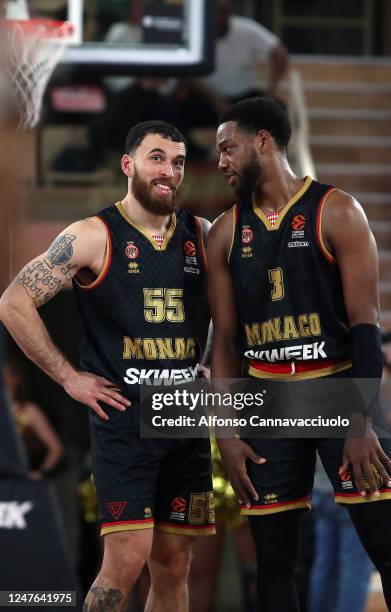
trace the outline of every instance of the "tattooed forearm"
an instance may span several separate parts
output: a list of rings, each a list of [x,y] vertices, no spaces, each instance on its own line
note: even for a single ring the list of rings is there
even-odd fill
[[[23,286],[29,296],[39,305],[46,302],[56,295],[66,281],[70,281],[72,277],[71,271],[76,267],[69,264],[65,265],[54,274],[52,270],[48,268],[45,261],[37,260],[31,264],[25,266],[16,278],[16,281]]]
[[[114,589],[105,589],[97,585],[91,587],[90,591],[87,597],[87,601],[83,607],[83,612],[118,612],[120,609],[120,605],[125,595],[120,590]]]
[[[67,263],[71,260],[73,253],[73,248],[72,244],[76,237],[75,235],[69,234],[64,234],[57,237],[49,248],[47,253],[47,257],[45,260],[46,265],[50,268],[52,268],[55,266],[60,266]]]

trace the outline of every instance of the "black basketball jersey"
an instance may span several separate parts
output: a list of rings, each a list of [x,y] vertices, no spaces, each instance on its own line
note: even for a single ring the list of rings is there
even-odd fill
[[[273,227],[265,214],[252,203],[233,207],[233,213],[235,226],[229,260],[235,294],[239,322],[237,343],[239,351],[249,360],[249,371],[251,375],[265,378],[283,378],[288,373],[296,374],[297,378],[310,378],[330,374],[350,367],[350,334],[339,270],[335,260],[323,243],[321,230],[323,205],[328,195],[333,189],[307,177],[302,187],[291,199],[280,213]]]
[[[162,243],[159,247],[152,238],[130,220],[121,204],[117,204],[100,212],[97,216],[104,222],[107,232],[106,262],[103,269],[95,281],[87,287],[74,282],[82,328],[81,341],[81,367],[85,370],[103,376],[117,384],[128,396],[139,399],[139,384],[176,384],[189,382],[195,379],[199,365],[200,351],[199,334],[202,305],[205,301],[206,289],[205,257],[200,220],[185,210],[173,214],[171,225]]]

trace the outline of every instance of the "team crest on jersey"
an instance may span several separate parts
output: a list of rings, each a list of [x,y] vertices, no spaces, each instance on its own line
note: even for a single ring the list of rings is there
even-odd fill
[[[139,250],[137,246],[135,245],[133,241],[129,241],[131,242],[127,242],[127,245],[125,249],[125,255],[130,259],[135,259],[137,258],[139,254]]]
[[[254,235],[252,230],[250,226],[244,226],[242,229],[242,235],[241,240],[243,244],[248,244],[252,242],[254,238]]]

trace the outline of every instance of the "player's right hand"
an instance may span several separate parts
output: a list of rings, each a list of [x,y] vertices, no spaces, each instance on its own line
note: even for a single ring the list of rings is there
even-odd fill
[[[240,504],[250,508],[252,504],[249,497],[258,502],[259,497],[247,473],[246,461],[250,460],[258,464],[266,463],[266,459],[259,456],[254,452],[248,444],[239,439],[219,438],[217,442],[224,466],[227,470],[229,479]]]
[[[125,411],[127,407],[131,405],[130,401],[121,395],[118,389],[113,382],[109,381],[103,377],[87,372],[75,372],[67,381],[64,385],[65,391],[74,399],[90,407],[98,416],[104,420],[109,420],[108,416],[97,402],[101,401],[120,411]]]

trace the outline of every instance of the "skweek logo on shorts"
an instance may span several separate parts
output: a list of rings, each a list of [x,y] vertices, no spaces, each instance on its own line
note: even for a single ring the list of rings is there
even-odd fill
[[[185,264],[184,271],[188,273],[200,275],[200,271],[198,265],[197,256],[197,252],[195,244],[189,240],[184,243]]]
[[[124,380],[128,385],[137,384],[143,384],[155,386],[161,385],[184,384],[190,382],[194,382],[197,377],[197,375],[200,363],[196,364],[182,369],[167,369],[129,368],[125,372]]]
[[[175,497],[171,502],[171,508],[172,510],[170,515],[170,519],[175,520],[181,521],[185,520],[186,511],[187,507],[187,501],[182,497]]]
[[[123,513],[127,505],[127,502],[122,501],[120,502],[112,502],[106,503],[106,506],[108,510],[115,520],[119,520],[119,519]]]
[[[32,510],[34,505],[33,502],[29,501],[23,502],[12,501],[8,502],[0,502],[0,529],[27,529],[26,515]]]
[[[300,248],[309,246],[309,242],[301,239],[304,238],[305,233],[306,219],[304,215],[298,214],[293,217],[291,225],[292,225],[292,231],[291,240],[287,244],[288,248]]]

